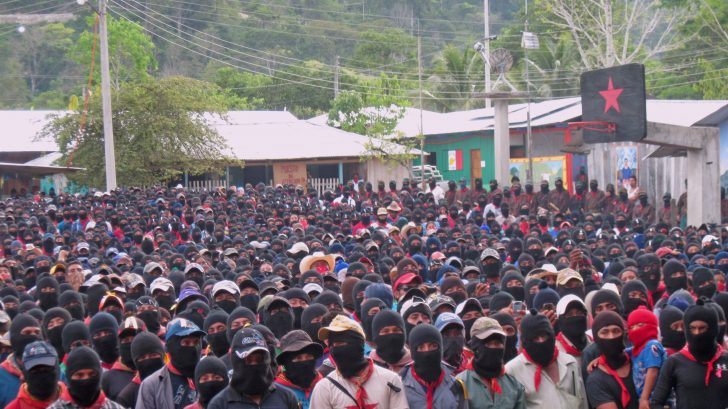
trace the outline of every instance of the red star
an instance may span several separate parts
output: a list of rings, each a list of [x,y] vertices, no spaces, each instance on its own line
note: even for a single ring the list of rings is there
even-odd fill
[[[618,99],[622,92],[623,92],[623,88],[615,89],[613,85],[613,81],[610,75],[607,90],[599,91],[599,93],[605,100],[605,104],[604,113],[606,114],[610,108],[614,108],[616,112],[621,113]]]
[[[377,403],[372,403],[374,404],[364,404],[364,408],[362,409],[376,409],[378,405]],[[355,406],[350,406],[344,408],[346,409],[360,409],[358,406],[354,405]]]

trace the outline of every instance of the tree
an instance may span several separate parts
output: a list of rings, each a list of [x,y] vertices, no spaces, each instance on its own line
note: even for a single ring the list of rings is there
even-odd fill
[[[54,76],[62,72],[67,64],[64,57],[64,53],[73,43],[72,36],[73,30],[60,23],[34,26],[28,29],[19,38],[17,51],[23,64],[31,97],[48,90]]]
[[[665,8],[660,0],[632,0],[625,2],[619,2],[612,0],[537,0],[535,9],[544,11],[541,18],[554,30],[565,30],[570,33],[571,39],[580,57],[581,65],[587,70],[649,60],[667,52],[680,48],[689,38],[679,33],[680,28],[689,18],[689,12],[683,8]]]
[[[121,186],[148,185],[166,181],[178,176],[186,170],[192,174],[220,171],[227,165],[239,163],[230,157],[225,141],[208,123],[207,118],[211,113],[223,116],[227,109],[225,98],[214,84],[181,77],[171,77],[165,79],[123,84],[112,96],[115,149],[118,181]],[[51,121],[40,133],[39,138],[53,137],[57,143],[65,163],[73,161],[72,165],[87,168],[78,181],[90,187],[104,186],[105,171],[102,115],[100,93],[94,92],[90,104],[87,124],[79,134],[81,111],[53,116]]]
[[[108,15],[107,19],[109,44],[109,59],[112,87],[119,91],[123,82],[143,80],[149,78],[151,73],[157,69],[157,62],[154,53],[154,44],[149,36],[145,34],[140,25],[123,19],[118,19]],[[81,33],[77,42],[68,50],[68,58],[85,67],[90,66],[93,41],[93,32],[94,18],[88,17],[87,22],[89,29]],[[96,61],[94,76],[95,83],[100,83],[100,53],[97,45],[95,57]]]
[[[416,151],[420,146],[422,135],[415,138],[405,138],[395,132],[395,128],[404,114],[404,107],[408,106],[408,102],[403,96],[404,92],[397,81],[382,75],[378,79],[367,82],[368,94],[356,91],[343,91],[334,100],[328,115],[328,124],[347,131],[356,133],[370,137],[364,147],[365,151],[361,159],[376,158],[392,166],[401,166],[407,169],[412,178],[411,161],[417,157]]]
[[[476,108],[484,105],[484,100],[473,98],[473,92],[482,88],[484,64],[479,54],[471,46],[461,50],[457,47],[450,45],[445,47],[436,59],[432,75],[427,80],[428,96],[433,99],[432,103],[437,111],[451,111]]]

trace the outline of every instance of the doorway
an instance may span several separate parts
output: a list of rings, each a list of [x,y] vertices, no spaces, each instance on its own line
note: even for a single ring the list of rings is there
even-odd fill
[[[482,177],[481,160],[481,153],[480,149],[470,149],[470,178],[471,186],[474,186],[475,179]]]

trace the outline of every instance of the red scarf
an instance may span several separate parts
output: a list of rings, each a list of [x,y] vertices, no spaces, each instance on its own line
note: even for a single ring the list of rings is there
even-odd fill
[[[616,380],[621,389],[621,399],[622,407],[626,408],[629,402],[631,397],[629,392],[627,388],[618,373],[607,364],[605,355],[600,355],[599,359],[599,363],[603,369]],[[625,356],[627,357],[627,361],[630,362],[630,356],[625,352]]]
[[[539,391],[542,375],[543,367],[537,363],[529,356],[527,351],[524,348],[522,352],[526,360],[536,365],[537,367],[534,377],[534,385],[537,392]],[[554,348],[554,353],[549,365],[554,362],[558,358],[559,352],[558,348]]]
[[[502,389],[497,379],[505,374],[505,369],[506,368],[502,367],[500,373],[497,377],[490,378],[486,378],[480,377],[481,382],[482,382],[490,388],[492,398],[494,398],[495,394],[502,394]]]
[[[10,374],[19,378],[21,382],[24,382],[24,377],[21,369],[16,365],[15,361],[14,354],[9,355],[0,365],[0,367],[6,370]]]
[[[426,387],[427,409],[433,409],[433,404],[434,394],[438,386],[443,382],[444,376],[444,371],[441,370],[439,378],[434,382],[429,383],[419,377],[415,371],[414,366],[412,366],[411,370],[413,377],[417,382]]]
[[[713,357],[707,362],[701,362],[697,360],[689,350],[686,344],[679,353],[694,362],[703,363],[707,364],[707,369],[705,377],[705,383],[706,387],[709,385],[711,374],[713,370],[714,364],[721,356],[724,350],[721,345],[718,345],[717,349]],[[718,369],[717,374],[716,374],[719,378],[722,376],[721,369]]]
[[[355,397],[356,398],[357,408],[362,409],[366,408],[366,401],[368,397],[367,393],[363,386],[371,377],[374,371],[374,363],[372,359],[368,359],[368,364],[360,376],[356,376],[351,378],[347,378],[348,380],[356,385],[357,389]]]
[[[100,409],[104,404],[106,400],[106,396],[103,390],[99,390],[99,395],[95,402],[90,406],[83,408],[86,409]],[[71,396],[68,390],[69,389],[65,389],[61,395],[60,400],[64,400],[75,404],[80,407],[81,407]]]
[[[556,339],[562,346],[566,352],[568,354],[573,356],[578,357],[582,355],[582,351],[578,350],[576,347],[572,345],[570,341],[564,336],[562,332],[559,332],[556,337]]]
[[[320,372],[316,372],[316,376],[308,388],[303,388],[300,386],[293,383],[286,377],[284,372],[280,372],[275,379],[275,382],[289,388],[300,390],[304,392],[306,398],[308,399],[314,387],[323,377]]]

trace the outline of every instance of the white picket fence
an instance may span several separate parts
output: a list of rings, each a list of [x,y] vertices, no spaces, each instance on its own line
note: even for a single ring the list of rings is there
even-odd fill
[[[308,180],[309,186],[313,187],[317,191],[320,196],[324,191],[329,190],[334,191],[339,184],[339,178],[313,178]]]
[[[187,188],[192,191],[199,191],[204,190],[211,191],[217,189],[221,187],[227,187],[225,178],[218,180],[212,180],[194,181],[190,181]]]

